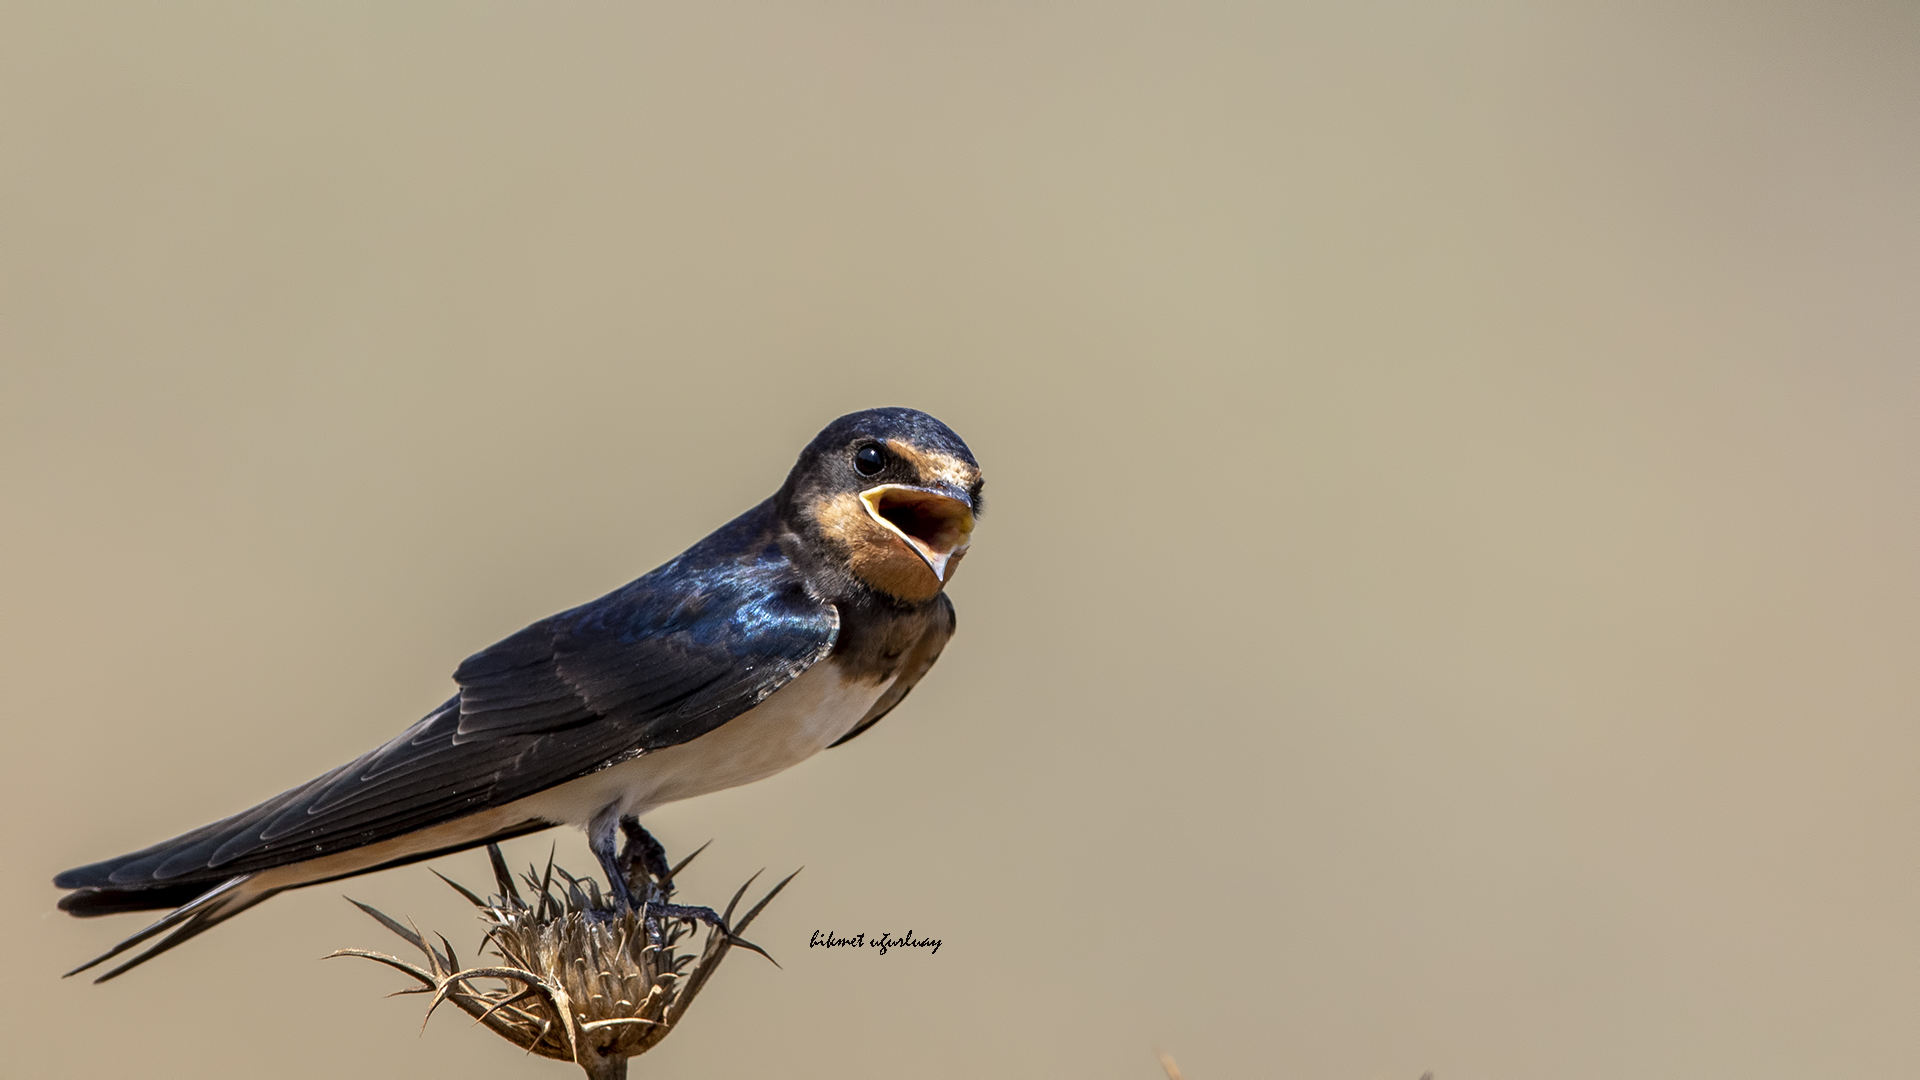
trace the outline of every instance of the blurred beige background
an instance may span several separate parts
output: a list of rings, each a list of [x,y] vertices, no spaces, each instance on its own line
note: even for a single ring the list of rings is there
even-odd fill
[[[880,403],[925,407],[966,436],[989,472],[990,511],[955,592],[962,634],[911,704],[859,742],[757,786],[667,808],[652,823],[675,852],[714,837],[689,892],[720,900],[752,870],[807,868],[755,934],[786,968],[738,957],[638,1077],[1157,1077],[1160,1046],[1193,1078],[1909,1077],[1920,1068],[1920,557],[1920,12],[1908,4],[508,4],[58,4],[0,8],[0,710],[5,1075],[566,1077],[445,1015],[425,1032],[398,976],[323,952],[398,944],[338,898],[345,892],[474,944],[465,905],[419,867],[285,896],[105,988],[57,975],[141,923],[58,916],[49,876],[233,812],[371,747],[442,699],[462,656],[647,570],[776,487],[801,444],[836,414]],[[813,929],[940,936],[939,955],[807,950]],[[438,864],[477,882],[482,858]]]

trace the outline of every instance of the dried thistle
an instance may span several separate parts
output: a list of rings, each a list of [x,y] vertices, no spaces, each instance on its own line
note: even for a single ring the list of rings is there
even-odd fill
[[[422,985],[396,993],[432,993],[427,1019],[448,1000],[502,1037],[533,1054],[576,1063],[594,1080],[625,1078],[627,1060],[659,1044],[676,1025],[732,947],[740,946],[765,955],[764,950],[737,937],[793,877],[789,874],[734,924],[732,914],[753,880],[741,886],[697,953],[676,948],[694,933],[694,918],[657,919],[640,910],[621,911],[592,878],[579,879],[549,861],[544,875],[531,872],[523,877],[534,902],[524,900],[497,846],[488,847],[499,892],[484,899],[442,875],[443,879],[479,909],[488,928],[481,948],[498,956],[500,964],[462,969],[450,943],[437,933],[438,947],[418,931],[363,903],[350,901],[424,954],[426,969],[385,954],[355,949],[339,950],[327,957],[356,956],[377,961],[413,976]],[[663,875],[652,875],[628,858],[630,889],[650,902],[663,902],[672,892],[672,879],[699,851]]]

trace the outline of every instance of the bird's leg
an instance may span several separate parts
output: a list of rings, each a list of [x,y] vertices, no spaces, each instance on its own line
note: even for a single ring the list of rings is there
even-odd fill
[[[636,864],[646,877],[653,880],[662,894],[670,894],[673,890],[671,865],[668,860],[663,845],[646,830],[635,816],[629,815],[621,818],[619,823],[626,842],[621,858],[630,876]]]
[[[616,851],[616,837],[620,830],[620,818],[616,807],[608,807],[593,818],[587,829],[589,847],[608,879],[610,891],[620,912],[632,911],[636,906],[619,856]]]
[[[627,842],[619,858],[631,893],[645,892],[643,913],[646,930],[652,943],[659,946],[663,939],[658,920],[662,918],[699,920],[730,934],[720,916],[710,908],[673,904],[667,901],[673,891],[672,868],[663,846],[640,823],[637,817],[627,816],[620,819],[619,826]]]
[[[628,815],[620,818],[618,825],[626,841],[619,857],[621,876],[630,894],[637,893],[644,897],[642,912],[644,929],[651,944],[658,948],[665,943],[655,907],[664,903],[666,894],[671,891],[671,873],[663,847],[640,823],[636,816]]]

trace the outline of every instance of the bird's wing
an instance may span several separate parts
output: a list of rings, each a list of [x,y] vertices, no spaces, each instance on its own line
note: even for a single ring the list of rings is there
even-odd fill
[[[941,612],[906,659],[900,674],[888,689],[855,727],[829,746],[837,747],[865,732],[900,704],[936,661],[956,628],[957,618],[951,602],[942,592],[937,598]]]
[[[455,674],[461,693],[387,744],[343,767],[233,817],[144,850],[67,872],[55,880],[61,888],[141,889],[220,879],[356,848],[525,797],[640,753],[691,740],[744,713],[828,653],[838,632],[838,612],[815,596],[772,542],[722,559],[698,557],[725,529],[681,558],[599,600],[535,624],[466,660]]]

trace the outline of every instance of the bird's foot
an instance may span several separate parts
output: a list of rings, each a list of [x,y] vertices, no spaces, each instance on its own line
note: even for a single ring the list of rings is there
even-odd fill
[[[678,867],[669,863],[663,846],[643,827],[635,816],[612,817],[611,808],[589,827],[589,843],[607,876],[616,918],[639,910],[651,945],[660,946],[665,943],[661,920],[685,920],[703,922],[731,937],[723,918],[710,908],[671,904],[675,874],[700,852],[687,856]],[[616,848],[616,830],[623,843]]]
[[[682,920],[702,922],[730,937],[731,933],[722,917],[712,909],[707,907],[674,904],[662,899],[650,899],[645,905],[643,918],[650,942],[657,946],[665,944],[660,920]]]
[[[611,915],[617,917],[630,912],[641,906],[636,900],[626,881],[618,875],[609,875],[609,893],[614,905]]]
[[[721,916],[709,907],[674,904],[662,900],[649,902],[646,906],[648,915],[652,917],[673,919],[696,920],[726,932],[727,927]]]

